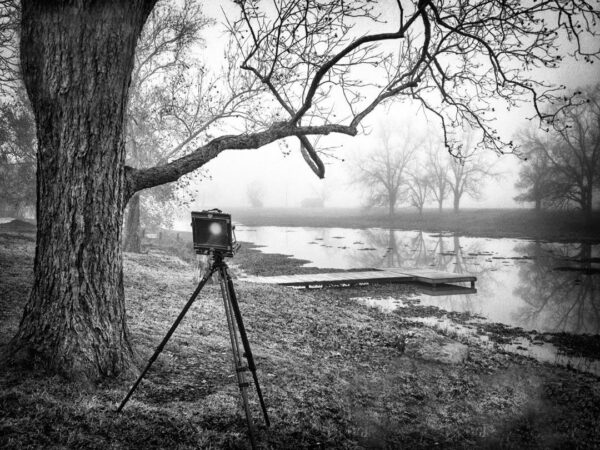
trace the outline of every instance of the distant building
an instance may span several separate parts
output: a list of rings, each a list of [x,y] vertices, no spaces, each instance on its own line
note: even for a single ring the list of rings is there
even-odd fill
[[[315,197],[316,198],[306,198],[301,201],[301,207],[306,208],[322,208],[324,207],[324,203],[323,199]]]

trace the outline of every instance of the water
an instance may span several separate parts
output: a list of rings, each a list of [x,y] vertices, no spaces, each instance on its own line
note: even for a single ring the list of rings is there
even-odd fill
[[[324,268],[379,268],[383,267],[430,268],[448,272],[471,274],[477,277],[477,293],[471,294],[432,296],[421,293],[419,297],[421,305],[432,305],[450,311],[468,312],[489,321],[541,332],[564,332],[578,334],[600,334],[600,246],[587,243],[558,243],[517,239],[474,238],[445,234],[379,229],[368,229],[277,227],[246,227],[239,225],[236,230],[238,239],[264,246],[261,250],[267,253],[281,253],[309,261],[306,265]],[[398,306],[397,299],[378,299],[379,306],[390,309]]]

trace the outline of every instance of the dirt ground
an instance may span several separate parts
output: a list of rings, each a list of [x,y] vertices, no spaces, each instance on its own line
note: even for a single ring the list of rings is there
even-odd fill
[[[426,344],[453,343],[461,337],[445,337],[411,320],[410,314],[386,314],[358,303],[351,298],[389,287],[315,290],[307,291],[235,281],[272,424],[269,429],[263,427],[255,395],[251,397],[260,448],[600,448],[600,380],[593,376],[545,364],[468,342],[466,360],[453,365],[421,356],[415,350]],[[218,285],[208,285],[124,411],[117,415],[114,410],[133,380],[108,380],[93,388],[73,384],[49,373],[24,371],[4,364],[0,368],[0,448],[250,448],[232,367],[226,324]],[[125,281],[129,324],[141,366],[155,348],[194,288],[193,254],[185,244],[148,249],[146,254],[125,254]],[[15,332],[30,286],[35,241],[32,232],[0,232],[0,346],[4,346]],[[265,256],[248,246],[234,258],[235,271],[270,273],[268,268],[297,270],[298,262],[282,256]],[[411,287],[394,285],[396,296],[410,298]]]

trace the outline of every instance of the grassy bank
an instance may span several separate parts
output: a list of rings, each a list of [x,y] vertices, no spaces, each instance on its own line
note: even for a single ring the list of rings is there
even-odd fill
[[[378,209],[367,210],[326,208],[314,209],[296,209],[272,208],[250,209],[230,209],[234,219],[248,226],[292,226],[362,228],[389,226],[396,229],[437,232],[450,231],[466,236],[497,237],[518,237],[559,241],[582,240],[600,241],[600,214],[596,213],[591,224],[585,225],[582,216],[576,211],[558,211],[537,213],[531,210],[513,209],[465,209],[456,214],[450,211],[425,210],[421,217],[414,209],[402,209],[397,212],[391,224],[386,213]]]
[[[302,291],[235,281],[272,423],[270,430],[259,425],[260,448],[480,448],[484,447],[529,448],[600,447],[600,385],[597,378],[470,344],[465,362],[448,365],[418,353],[426,344],[454,342],[411,321],[409,313],[385,314],[357,303],[352,297],[385,294],[390,287]],[[208,285],[126,409],[119,415],[113,412],[132,380],[109,380],[94,388],[82,387],[49,374],[27,372],[8,366],[0,367],[0,448],[248,448],[248,444],[231,367],[227,330],[218,286]],[[125,254],[125,280],[129,325],[141,362],[151,354],[193,289],[193,257],[184,244],[173,243],[169,250],[151,248],[146,255]],[[0,233],[0,345],[4,345],[16,330],[30,284],[34,246],[32,234]],[[234,258],[238,268],[250,273],[271,273],[284,271],[283,257],[263,256],[248,246]],[[410,287],[394,286],[394,295],[409,298],[413,294]],[[254,401],[255,419],[260,424],[259,408]],[[289,270],[298,263],[288,259]]]

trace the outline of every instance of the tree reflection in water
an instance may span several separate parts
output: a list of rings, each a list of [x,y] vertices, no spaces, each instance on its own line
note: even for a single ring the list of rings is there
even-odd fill
[[[425,268],[461,274],[470,274],[478,277],[478,290],[494,284],[494,277],[481,277],[490,270],[491,266],[477,262],[477,258],[467,255],[466,253],[477,254],[481,252],[479,241],[469,243],[465,251],[461,245],[460,238],[457,234],[438,234],[434,235],[420,231],[408,232],[404,231],[400,232],[392,229],[372,229],[364,231],[365,243],[369,248],[386,249],[384,253],[378,252],[366,252],[358,256],[357,266],[364,267],[401,267],[407,269],[416,269]],[[448,310],[470,311],[476,314],[482,314],[478,298],[471,293],[467,294],[454,291],[440,297],[441,289],[436,293],[436,305]]]
[[[488,317],[496,309],[498,319],[507,316],[501,311],[505,306],[514,312],[504,311],[513,318],[508,322],[528,329],[542,327],[543,331],[600,334],[600,275],[589,243],[547,243],[539,241],[518,245],[513,249],[515,256],[490,256],[494,243],[486,244],[484,239],[466,239],[465,249],[461,244],[461,238],[456,235],[441,234],[433,235],[419,231],[409,232],[375,229],[365,231],[365,243],[370,247],[387,250],[383,254],[379,251],[367,252],[360,256],[360,266],[368,267],[432,268],[440,271],[477,275],[477,288],[479,295],[461,294],[436,297],[434,301],[426,300],[426,304],[433,304],[447,310],[466,311]],[[527,254],[531,259],[519,259]]]
[[[438,307],[448,311],[467,312],[484,317],[490,321],[542,332],[564,331],[571,333],[600,333],[600,275],[590,273],[599,265],[600,245],[536,242],[513,239],[462,237],[450,234],[434,234],[418,231],[403,231],[387,229],[348,230],[344,229],[312,228],[287,229],[282,227],[257,227],[251,231],[241,229],[238,237],[263,245],[265,253],[280,253],[311,261],[311,265],[324,268],[360,269],[365,268],[399,267],[407,269],[422,268],[477,276],[477,294],[439,295],[439,289],[434,297],[424,294],[420,295],[421,304]],[[582,266],[589,272],[557,271],[556,266]]]
[[[547,329],[557,332],[600,334],[600,298],[599,294],[600,278],[592,258],[592,247],[590,243],[563,244],[557,245],[536,241],[523,246],[522,252],[534,256],[534,263],[521,266],[519,272],[520,284],[513,292],[522,299],[525,305],[517,312],[520,321],[533,323],[542,321],[547,324]]]

